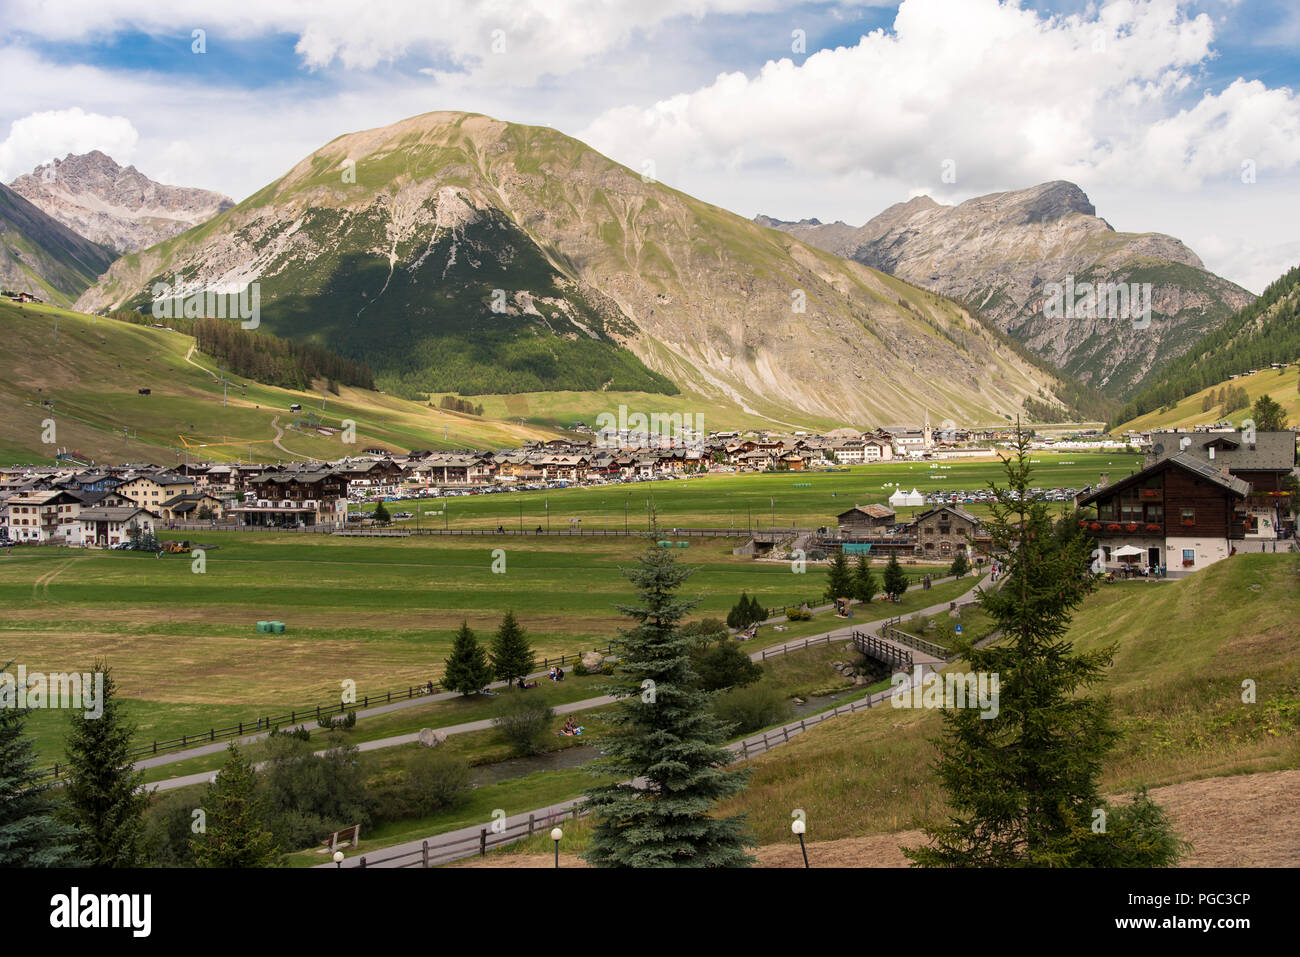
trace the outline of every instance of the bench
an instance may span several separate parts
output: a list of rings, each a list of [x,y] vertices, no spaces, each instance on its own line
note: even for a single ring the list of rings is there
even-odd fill
[[[328,852],[334,852],[341,846],[350,846],[355,847],[359,846],[360,825],[354,825],[336,832],[329,837],[321,841],[322,845],[326,847]]]

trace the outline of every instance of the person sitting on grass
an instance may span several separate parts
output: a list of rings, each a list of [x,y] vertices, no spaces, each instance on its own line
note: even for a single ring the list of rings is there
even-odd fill
[[[572,715],[568,715],[562,729],[557,736],[573,736],[578,733],[578,729]]]

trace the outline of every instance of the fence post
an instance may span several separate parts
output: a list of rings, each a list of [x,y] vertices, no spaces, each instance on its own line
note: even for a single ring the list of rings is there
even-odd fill
[[[782,727],[785,742],[788,743],[789,739],[789,730],[788,726]]]
[[[429,864],[429,843],[427,839],[422,842],[422,867],[427,868]]]
[[[480,833],[480,851],[479,849],[480,856],[485,856],[486,852],[487,830],[483,828]]]
[[[530,836],[534,833],[535,819],[534,814],[530,813],[528,823],[528,833]]]
[[[363,868],[367,867],[366,856],[361,856],[359,866]]]

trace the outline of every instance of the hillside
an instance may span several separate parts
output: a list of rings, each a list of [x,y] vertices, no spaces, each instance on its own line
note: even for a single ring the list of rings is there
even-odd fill
[[[78,303],[80,309],[147,308],[154,284],[183,275],[182,295],[208,286],[233,291],[260,282],[263,324],[273,333],[312,340],[369,364],[381,389],[407,395],[443,391],[477,394],[615,391],[698,396],[783,422],[796,414],[864,424],[905,420],[1007,421],[1023,411],[1025,399],[1055,396],[1054,376],[1008,350],[1001,335],[951,301],[809,246],[649,180],[552,129],[503,123],[480,115],[447,112],[418,116],[384,128],[341,136],[301,161],[283,177],[216,218],[158,246],[123,258]]]
[[[229,197],[209,190],[160,184],[141,173],[133,166],[123,167],[99,150],[82,155],[70,155],[39,166],[10,183],[13,190],[75,232],[118,253],[137,251],[176,235],[235,205]]]
[[[1159,233],[1119,233],[1103,220],[1079,186],[1059,180],[1029,188],[973,198],[955,206],[942,205],[925,195],[894,205],[860,227],[806,220],[794,224],[759,216],[758,222],[784,231],[803,240],[971,305],[1039,356],[1080,381],[1127,398],[1165,361],[1180,354],[1254,298],[1248,291],[1207,271],[1198,256],[1179,240]],[[1068,275],[1076,282],[1151,283],[1152,325],[1145,329],[1133,329],[1131,321],[1108,318],[1051,318],[1044,316],[1044,283],[1064,283]]]
[[[1153,429],[1188,428],[1197,425],[1212,424],[1224,418],[1221,407],[1214,404],[1221,389],[1240,388],[1245,390],[1251,405],[1262,395],[1267,395],[1282,407],[1290,425],[1300,425],[1300,365],[1291,365],[1280,370],[1268,368],[1230,380],[1217,383],[1175,402],[1172,406],[1165,406],[1114,426],[1112,432],[1119,434],[1129,430],[1144,431]],[[1228,418],[1239,424],[1250,412],[1244,407],[1227,414]],[[1204,407],[1206,396],[1210,397],[1211,406],[1207,411]]]
[[[68,306],[106,270],[114,257],[110,251],[84,238],[46,214],[9,188],[0,183],[0,287],[11,291],[28,293],[43,300]]]
[[[1268,286],[1257,300],[1235,314],[1218,329],[1198,342],[1194,351],[1168,364],[1151,383],[1125,405],[1115,420],[1123,422],[1149,418],[1148,413],[1159,412],[1156,420],[1162,422],[1171,415],[1170,405],[1185,408],[1184,399],[1227,384],[1230,376],[1266,369],[1273,363],[1291,363],[1300,358],[1300,265]],[[1289,404],[1281,397],[1273,395],[1284,407]]]
[[[525,439],[555,437],[555,430],[523,426],[434,409],[389,395],[343,386],[338,394],[275,388],[232,376],[224,408],[216,363],[192,350],[194,339],[175,332],[79,314],[56,308],[0,302],[0,395],[6,415],[0,419],[0,463],[51,463],[58,449],[70,449],[97,460],[168,463],[182,462],[186,442],[193,457],[223,461],[271,461],[310,458],[338,458],[374,445],[392,450],[516,446]],[[316,425],[338,429],[344,417],[357,424],[357,444],[344,446],[338,434],[326,438],[315,431]],[[56,443],[42,443],[43,420],[55,419]],[[302,404],[303,413],[289,413],[291,403]]]

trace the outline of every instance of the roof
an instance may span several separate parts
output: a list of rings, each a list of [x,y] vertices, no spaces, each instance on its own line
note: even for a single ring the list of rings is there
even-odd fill
[[[1238,497],[1245,498],[1252,488],[1248,482],[1230,475],[1194,454],[1183,452],[1161,460],[1117,482],[1094,490],[1078,499],[1075,504],[1081,507],[1123,490],[1169,467],[1177,467],[1211,483]]]
[[[943,511],[948,511],[960,518],[975,525],[979,525],[980,521],[977,517],[959,506],[951,504],[944,504],[927,510],[915,516],[912,523],[918,522],[930,516]]]
[[[866,506],[857,506],[842,513],[837,517],[842,518],[855,512],[861,513],[873,518],[892,518],[896,515],[895,511],[887,506],[878,504],[870,504]]]
[[[80,521],[125,521],[142,512],[152,517],[151,513],[139,506],[103,506],[81,510],[78,517]]]

